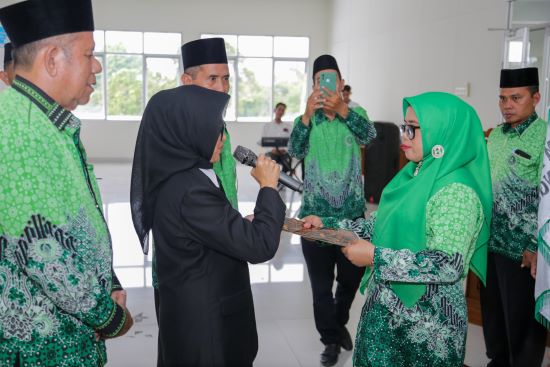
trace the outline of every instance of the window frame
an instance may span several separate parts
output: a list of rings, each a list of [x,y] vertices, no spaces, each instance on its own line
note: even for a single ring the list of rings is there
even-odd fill
[[[172,54],[158,54],[145,52],[145,33],[153,33],[176,34],[180,35],[180,40],[183,40],[183,32],[151,31],[137,31],[109,29],[97,29],[96,31],[103,32],[103,51],[94,51],[94,57],[102,60],[102,69],[101,74],[103,81],[102,89],[103,117],[83,117],[82,120],[122,121],[140,121],[147,103],[148,87],[147,58],[158,58],[176,60],[178,65],[178,81],[182,71],[181,53],[179,52]],[[107,55],[132,56],[140,56],[142,64],[142,76],[141,95],[142,109],[140,114],[134,116],[114,115],[110,116],[109,113],[107,88],[108,90],[108,84],[107,71],[109,67],[107,59]],[[142,53],[130,52],[123,52],[107,51],[107,47],[106,36],[107,32],[128,32],[141,33]],[[181,47],[181,41],[179,46]]]
[[[228,61],[233,61],[235,74],[233,77],[235,94],[230,97],[235,99],[235,120],[227,120],[227,122],[234,123],[258,122],[263,123],[271,121],[270,117],[267,121],[257,120],[259,121],[247,121],[239,120],[239,90],[238,63],[239,59],[245,59],[249,58],[260,59],[270,59],[272,62],[271,66],[272,66],[270,101],[270,106],[271,116],[273,116],[274,106],[279,102],[274,100],[275,82],[275,64],[279,61],[304,62],[304,72],[306,76],[306,92],[307,90],[307,82],[309,74],[309,60],[311,52],[311,38],[307,36],[266,35],[236,34],[227,34],[201,33],[200,39],[213,37],[234,36],[237,38],[236,51],[236,55],[227,55]],[[249,36],[272,37],[272,56],[243,56],[239,55],[239,36]],[[275,37],[302,38],[308,38],[308,56],[303,58],[297,57],[282,57],[274,56],[275,52]],[[291,122],[292,120],[283,118],[283,121]]]
[[[101,60],[103,68],[101,74],[103,82],[102,89],[102,96],[103,112],[102,116],[95,117],[90,115],[82,118],[84,120],[121,121],[140,121],[147,103],[148,85],[147,59],[151,58],[177,60],[178,68],[178,74],[183,73],[183,67],[180,52],[173,54],[158,54],[145,52],[145,33],[154,33],[179,34],[183,42],[183,32],[150,31],[142,31],[107,29],[109,30],[98,29],[103,35],[103,51],[94,51],[94,56]],[[232,78],[233,82],[231,89],[235,91],[232,96],[235,106],[235,118],[226,121],[230,123],[238,123],[255,122],[266,123],[261,119],[256,119],[259,121],[244,121],[240,119],[239,112],[239,60],[250,58],[271,60],[271,83],[269,107],[270,111],[270,116],[266,121],[271,121],[272,116],[275,104],[279,102],[274,100],[275,96],[275,66],[277,62],[303,62],[306,79],[306,92],[308,89],[307,82],[309,75],[309,60],[311,53],[311,38],[308,36],[300,36],[245,34],[224,34],[221,36],[232,36],[236,37],[236,55],[228,55],[228,61],[232,62],[234,66]],[[117,115],[110,115],[108,103],[108,83],[107,72],[109,68],[108,55],[133,56],[140,56],[142,63],[142,75],[141,96],[142,110],[140,115],[131,116]],[[141,33],[142,52],[127,52],[107,51],[108,47],[106,40],[107,36],[107,32],[134,32]],[[272,37],[271,47],[272,49],[271,56],[243,56],[239,55],[239,36],[251,36]],[[275,37],[302,38],[306,38],[308,42],[307,57],[290,57],[275,56]],[[216,37],[219,34],[209,33],[201,33],[200,38]],[[283,121],[293,121],[284,117]]]

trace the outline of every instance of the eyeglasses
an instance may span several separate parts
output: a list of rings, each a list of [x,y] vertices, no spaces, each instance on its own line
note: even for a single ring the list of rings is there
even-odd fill
[[[409,140],[413,140],[415,136],[415,133],[416,129],[420,129],[420,126],[415,126],[406,124],[402,124],[401,126],[400,124],[400,130],[402,135],[405,134]]]
[[[220,134],[221,135],[223,135],[225,133],[226,129],[226,125],[225,121],[224,121]]]

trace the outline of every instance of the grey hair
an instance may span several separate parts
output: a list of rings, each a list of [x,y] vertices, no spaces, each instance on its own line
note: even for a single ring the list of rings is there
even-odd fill
[[[186,68],[184,71],[184,73],[189,75],[194,80],[195,80],[201,68],[200,64],[199,66],[195,66]]]
[[[63,35],[55,36],[33,42],[17,47],[13,51],[14,66],[28,71],[32,66],[40,50],[49,46],[55,46],[60,48],[65,56],[65,57],[70,58],[71,53],[71,49],[73,42],[76,38],[74,34],[65,34]]]

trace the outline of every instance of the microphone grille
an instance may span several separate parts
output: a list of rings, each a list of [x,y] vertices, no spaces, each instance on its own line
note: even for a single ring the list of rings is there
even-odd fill
[[[235,148],[233,155],[235,159],[241,163],[246,165],[249,166],[255,166],[257,157],[256,154],[249,149],[241,146],[240,145]]]

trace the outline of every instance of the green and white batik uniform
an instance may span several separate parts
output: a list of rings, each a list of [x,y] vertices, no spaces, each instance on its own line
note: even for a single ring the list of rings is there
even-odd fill
[[[369,220],[361,219],[354,222],[324,218],[323,223],[328,226],[355,230],[358,235],[371,241],[375,246],[373,266],[366,269],[361,288],[367,294],[358,329],[354,357],[354,366],[385,367],[459,367],[463,365],[467,327],[467,313],[462,281],[470,268],[485,282],[487,250],[492,201],[490,170],[485,141],[480,121],[474,109],[457,97],[446,93],[430,92],[403,99],[403,113],[411,106],[418,118],[422,140],[423,158],[419,163],[409,162],[384,189],[378,210]]]
[[[537,215],[539,200],[539,189],[544,150],[543,148],[546,136],[547,123],[534,114],[515,128],[508,124],[502,124],[491,132],[488,141],[488,148],[493,186],[494,202],[489,251],[509,258],[514,260],[521,261],[524,250],[537,252]]]
[[[290,140],[289,154],[299,159],[304,159],[305,178],[300,217],[309,215],[328,216],[340,219],[354,219],[364,215],[364,192],[362,178],[360,145],[369,143],[376,135],[376,131],[365,110],[360,107],[350,109],[346,120],[337,115],[333,121],[329,120],[321,110],[317,110],[307,127],[301,121],[301,116],[296,118]]]
[[[106,362],[105,342],[96,340],[94,333],[98,332],[105,336],[115,336],[125,323],[125,311],[111,300],[111,292],[120,287],[112,271],[112,252],[110,235],[103,216],[101,199],[92,166],[87,163],[84,149],[80,141],[80,121],[71,113],[60,106],[30,82],[17,76],[12,87],[0,94],[0,244],[0,365],[13,365],[17,358],[20,366],[103,366]]]
[[[427,204],[426,217],[426,231],[427,245],[425,250],[416,253],[407,249],[397,250],[377,247],[375,253],[373,275],[367,285],[366,299],[357,333],[354,361],[355,366],[380,366],[407,367],[413,361],[423,360],[418,366],[461,366],[464,360],[465,342],[468,320],[462,280],[466,277],[474,250],[474,243],[483,221],[483,211],[479,198],[472,189],[464,185],[455,183],[445,187],[435,194]],[[391,288],[391,282],[421,283],[427,285],[427,291],[413,307],[405,307]],[[335,221],[324,219],[323,223],[331,227],[352,230],[362,238],[371,239],[377,215],[375,211],[368,219]]]

